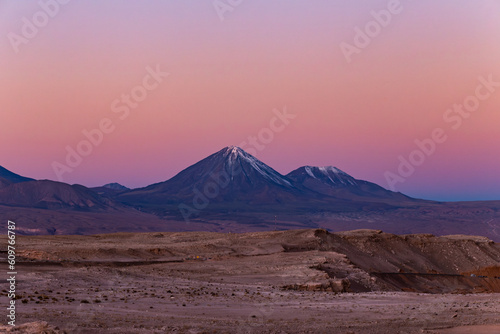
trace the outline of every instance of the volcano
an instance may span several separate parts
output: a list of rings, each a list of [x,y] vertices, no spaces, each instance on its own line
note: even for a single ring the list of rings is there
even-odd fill
[[[303,191],[295,186],[293,182],[253,156],[236,146],[229,146],[213,154],[182,171],[169,180],[121,194],[119,199],[131,203],[143,203],[166,204],[189,202],[199,200],[217,203],[226,203],[243,202],[247,204],[276,204],[294,200],[298,197],[304,198]]]
[[[409,197],[394,193],[372,183],[356,179],[334,167],[302,167],[285,176],[240,148],[235,146],[229,146],[213,154],[182,171],[169,180],[118,194],[117,200],[145,211],[168,217],[179,217],[179,212],[185,218],[194,214],[199,218],[224,220],[237,217],[238,221],[247,221],[254,224],[262,216],[268,220],[276,215],[296,215],[346,211],[350,212],[376,209],[385,210],[397,207],[394,203]]]
[[[292,180],[297,187],[301,187],[324,195],[336,198],[359,200],[384,200],[401,201],[414,200],[402,193],[389,191],[374,183],[356,179],[338,168],[331,166],[323,167],[305,166],[297,169],[286,175],[288,179]]]
[[[194,230],[244,232],[277,229],[316,228],[321,227],[334,231],[358,229],[382,229],[388,232],[403,234],[413,233],[456,234],[479,234],[499,241],[500,201],[487,201],[444,203],[411,198],[403,194],[390,191],[374,183],[358,179],[336,167],[330,166],[323,167],[305,166],[283,175],[255,157],[236,146],[229,146],[186,168],[170,179],[138,189],[128,189],[116,183],[90,189],[83,186],[45,180],[33,180],[0,168],[0,221],[16,220],[19,224],[18,232],[28,234],[84,234],[132,231],[177,231]]]

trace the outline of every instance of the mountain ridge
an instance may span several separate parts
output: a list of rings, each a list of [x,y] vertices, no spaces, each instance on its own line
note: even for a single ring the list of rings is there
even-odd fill
[[[260,203],[268,201],[273,202],[279,202],[288,198],[293,195],[298,195],[300,191],[285,177],[267,165],[236,146],[228,146],[214,153],[183,170],[170,179],[143,188],[135,189],[120,195],[129,204],[131,199],[140,201],[148,199],[161,204],[163,196],[170,196],[170,202],[184,202],[199,193],[205,194],[213,202],[234,202],[234,200],[246,200],[250,202]],[[276,195],[272,200],[268,198],[259,200],[266,193],[272,193]]]
[[[333,166],[302,166],[284,175],[236,146],[230,146],[218,151],[184,169],[170,179],[141,188],[127,190],[117,186],[89,188],[79,185],[71,185],[45,180],[35,180],[13,183],[5,178],[0,189],[0,225],[9,219],[19,220],[23,233],[56,234],[90,234],[110,232],[161,231],[182,231],[245,232],[277,229],[324,228],[333,231],[360,229],[378,229],[397,234],[419,233],[446,234],[473,234],[485,236],[493,240],[500,240],[500,201],[488,201],[445,203],[411,198],[403,194],[390,191],[374,183],[357,179]]]
[[[360,199],[370,197],[381,199],[392,199],[405,201],[409,200],[412,201],[417,200],[401,193],[390,191],[374,183],[368,181],[357,179],[341,170],[336,167],[330,166],[319,167],[313,166],[302,166],[285,175],[290,179],[306,188],[325,195],[339,198]]]
[[[407,196],[399,195],[367,181],[356,179],[348,174],[333,166],[325,167],[302,166],[288,174],[283,175],[237,146],[228,146],[214,153],[181,171],[173,177],[165,181],[153,184],[143,188],[133,189],[120,194],[121,198],[130,205],[135,201],[153,200],[156,204],[167,203],[182,203],[197,196],[213,203],[241,201],[256,204],[282,203],[286,201],[296,202],[327,201],[335,199],[339,201],[351,201],[355,199],[369,200],[370,195],[376,195],[377,201],[381,199],[388,199],[411,200]]]
[[[22,176],[18,174],[14,173],[7,169],[1,166],[0,167],[0,188],[4,187],[13,183],[18,183],[22,182],[33,181],[34,179]]]
[[[30,181],[14,183],[0,189],[0,204],[13,206],[48,209],[50,210],[67,208],[79,210],[102,210],[109,209],[114,207],[110,200],[102,198],[97,194],[89,189],[81,185],[71,185],[59,182],[47,180],[35,180]]]

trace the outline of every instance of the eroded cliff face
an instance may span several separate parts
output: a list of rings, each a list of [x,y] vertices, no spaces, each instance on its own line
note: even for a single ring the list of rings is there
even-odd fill
[[[351,282],[351,290],[366,291],[377,289],[384,290],[396,290],[436,293],[500,292],[500,246],[485,237],[465,236],[459,235],[439,237],[427,234],[405,235],[400,236],[376,230],[360,230],[337,233],[331,233],[321,230],[316,230],[315,235],[320,241],[319,248],[326,251],[334,251],[345,255],[347,260],[354,268],[358,268],[370,276],[377,284],[366,284],[366,279],[359,279],[360,275],[353,275],[355,270],[349,270],[333,263],[324,263],[318,269],[325,271],[330,277],[341,278],[348,278]]]
[[[114,267],[152,265],[161,265],[172,270],[188,270],[196,275],[207,276],[215,271],[236,282],[251,277],[285,289],[340,292],[405,291],[432,293],[455,293],[500,292],[500,245],[482,237],[466,236],[454,236],[438,237],[428,234],[408,235],[395,235],[376,230],[359,230],[335,233],[330,233],[322,229],[310,229],[236,234],[201,232],[171,233],[129,233],[86,236],[55,236],[19,237],[24,246],[19,255],[19,262],[29,265],[54,265],[71,268],[93,265]]]

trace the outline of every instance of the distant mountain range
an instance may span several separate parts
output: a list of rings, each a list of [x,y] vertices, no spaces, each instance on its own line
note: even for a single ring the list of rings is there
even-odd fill
[[[142,188],[130,189],[117,183],[112,183],[93,188],[45,180],[36,180],[18,175],[0,166],[0,218],[3,225],[7,220],[22,219],[20,234],[83,234],[128,231],[179,231],[190,230],[231,231],[238,232],[277,229],[324,227],[334,231],[362,228],[374,228],[393,233],[477,234],[500,240],[500,201],[445,203],[415,199],[400,193],[389,191],[374,183],[356,179],[338,168],[330,166],[322,167],[305,166],[283,175],[237,146],[229,146],[192,165],[168,180]]]
[[[205,202],[212,204],[217,203],[219,209],[223,204],[229,209],[236,204],[240,207],[248,206],[250,211],[254,211],[256,206],[283,205],[287,207],[308,204],[314,207],[336,206],[340,204],[352,206],[354,200],[359,201],[356,206],[364,202],[372,202],[415,201],[409,197],[387,190],[373,183],[356,179],[334,167],[315,167],[305,166],[293,171],[287,175],[282,175],[275,170],[238,147],[230,146],[215,153],[187,168],[169,180],[138,189],[122,192],[119,196],[120,201],[133,205],[138,203],[159,205],[178,204],[189,205],[196,209]],[[209,205],[205,205],[204,209],[210,210]]]

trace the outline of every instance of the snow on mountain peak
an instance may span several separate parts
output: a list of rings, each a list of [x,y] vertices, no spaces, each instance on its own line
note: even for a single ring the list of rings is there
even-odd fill
[[[229,155],[238,155],[243,153],[244,151],[240,148],[236,146],[228,146],[222,150],[225,157],[226,157]]]
[[[314,177],[316,176],[312,175],[314,171],[319,171],[323,174],[327,175],[330,172],[337,174],[340,174],[349,175],[338,168],[333,166],[323,166],[319,167],[313,166],[304,166],[305,171],[311,176]]]
[[[224,149],[223,150],[223,157],[227,160],[226,163],[227,164],[231,167],[239,156],[243,156],[242,152],[244,152],[243,150],[236,146],[229,146]]]
[[[305,166],[304,168],[308,175],[314,178],[315,178],[317,177],[313,174],[312,170],[312,167],[310,166]]]
[[[264,177],[276,183],[287,186],[293,186],[290,182],[280,174],[267,165],[245,151],[239,147],[235,146],[229,146],[222,150],[223,156],[226,160],[227,167],[231,169],[238,159],[242,162],[244,162],[248,164],[260,174]]]
[[[326,166],[324,167],[319,167],[320,170],[324,173],[332,172],[336,174],[340,174],[349,175],[338,168],[333,166]]]
[[[323,178],[327,178],[331,183],[338,184],[338,183],[356,185],[356,180],[348,174],[344,172],[338,168],[333,166],[324,166],[320,167],[310,166],[304,166],[305,172],[311,177],[316,179]]]

